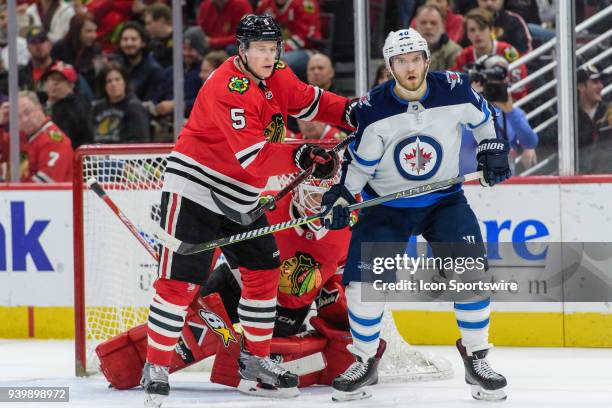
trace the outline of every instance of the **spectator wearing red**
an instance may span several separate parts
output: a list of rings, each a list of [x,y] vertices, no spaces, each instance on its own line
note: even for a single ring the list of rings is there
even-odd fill
[[[40,103],[35,93],[30,91],[20,92],[18,101],[19,121],[19,128],[22,135],[21,152],[20,181],[25,182],[49,183],[58,182],[72,182],[72,171],[73,151],[70,140],[58,126],[46,116]]]
[[[115,51],[119,38],[119,34],[123,26],[132,16],[133,0],[92,0],[87,3],[87,12],[93,15],[98,26],[97,37],[97,41],[105,52],[111,52]]]
[[[495,38],[508,43],[515,47],[522,54],[527,54],[532,50],[531,41],[531,36],[527,25],[521,16],[504,8],[504,0],[478,0],[478,5],[480,9],[485,10],[493,14],[494,22],[493,21]]]
[[[283,33],[283,37],[285,44],[285,52],[284,59],[298,76],[304,77],[308,61],[311,53],[306,51],[315,47],[314,40],[321,40],[320,10],[318,0],[261,0],[257,7],[256,14],[262,14],[266,13],[273,16],[281,26]]]
[[[205,43],[208,50],[225,50],[229,47],[235,51],[235,44],[236,40],[235,33],[238,24],[244,15],[252,13],[252,7],[248,0],[204,0],[200,7],[198,17],[198,23],[205,35]]]
[[[464,28],[471,45],[463,49],[457,58],[456,62],[452,70],[462,71],[466,72],[474,66],[475,61],[482,56],[495,54],[504,57],[510,63],[516,60],[520,57],[520,53],[510,44],[506,42],[495,40],[493,33],[493,18],[492,14],[485,10],[479,8],[473,9],[464,16]],[[510,84],[516,83],[527,76],[527,70],[525,64],[508,71],[508,80]],[[527,89],[523,87],[511,93],[515,101],[523,97],[527,94]]]
[[[448,38],[456,43],[460,42],[464,35],[463,18],[461,15],[453,12],[453,0],[427,0],[426,5],[433,5],[439,9],[443,19],[445,31]],[[416,13],[415,18],[412,20],[411,27],[416,29]]]
[[[71,140],[73,148],[76,148],[82,144],[91,143],[93,139],[92,132],[89,122],[90,103],[82,96],[74,92],[75,85],[78,80],[78,76],[76,71],[72,66],[61,61],[57,61],[50,67],[45,77],[45,85],[48,96],[47,102],[45,107],[47,112],[53,121]]]
[[[70,24],[68,32],[64,38],[55,43],[50,54],[54,60],[60,60],[73,66],[76,70],[87,82],[91,89],[95,88],[95,84],[96,66],[101,64],[102,57],[101,48],[96,42],[96,38],[97,26],[94,19],[90,14],[78,13],[70,19]]]

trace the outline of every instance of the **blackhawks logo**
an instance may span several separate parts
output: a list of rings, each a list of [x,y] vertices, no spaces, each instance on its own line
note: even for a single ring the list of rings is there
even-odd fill
[[[57,130],[50,130],[48,134],[50,139],[54,141],[58,142],[62,141],[63,137],[61,132]]]
[[[230,91],[234,91],[239,93],[240,94],[244,94],[242,93],[246,92],[249,87],[249,82],[248,78],[235,76],[230,78],[230,80],[228,84],[228,88]]]
[[[285,69],[286,67],[286,63],[282,61],[278,61],[275,65],[275,69]]]
[[[321,265],[309,254],[297,252],[295,256],[284,260],[281,265],[281,275],[279,287],[279,292],[288,294],[300,296],[317,288],[322,284],[322,278],[320,268]]]
[[[279,143],[284,142],[285,138],[285,126],[283,118],[281,114],[273,114],[271,122],[265,127],[264,134],[268,142]]]

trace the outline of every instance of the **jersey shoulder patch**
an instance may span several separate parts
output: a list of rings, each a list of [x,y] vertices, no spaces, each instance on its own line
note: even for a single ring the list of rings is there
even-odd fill
[[[453,71],[445,71],[447,83],[451,86],[450,87],[451,92],[455,87],[455,86],[460,85],[463,83],[463,78],[462,78],[460,73]]]
[[[250,84],[250,80],[247,77],[233,76],[229,80],[227,86],[230,92],[236,92],[240,94],[244,94],[249,88]]]
[[[49,139],[55,142],[61,142],[63,139],[63,135],[61,131],[57,129],[53,129],[48,132]]]
[[[285,62],[281,60],[279,60],[275,65],[275,69],[280,70],[282,70],[286,68],[287,66]]]

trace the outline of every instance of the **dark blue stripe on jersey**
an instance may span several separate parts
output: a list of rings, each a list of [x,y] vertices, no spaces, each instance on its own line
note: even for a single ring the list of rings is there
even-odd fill
[[[258,154],[262,148],[258,148],[246,154],[239,159],[238,160],[241,165],[247,160],[251,157]]]
[[[352,142],[349,146],[349,150],[350,149],[353,156],[358,163],[364,166],[373,166],[377,164],[381,161],[381,159],[375,160],[366,160],[362,158],[355,152],[354,147],[354,143],[356,142]]]
[[[246,196],[259,197],[259,193],[252,192],[235,185],[230,182],[221,179],[205,171],[201,168],[193,164],[188,163],[174,156],[170,155],[167,159],[168,162],[174,162],[198,172],[213,181]]]
[[[464,304],[464,303],[459,304],[457,303],[454,304],[454,308],[457,310],[472,311],[480,310],[484,309],[490,305],[490,298],[488,298],[478,302]]]
[[[458,184],[446,189],[411,198],[402,198],[383,203],[381,205],[398,208],[415,207],[426,207],[435,204],[444,198],[450,195],[455,194],[461,191],[461,184]],[[361,193],[364,201],[370,199],[380,197],[367,183]]]
[[[350,331],[352,336],[357,339],[364,342],[369,342],[374,341],[378,339],[380,335],[380,331],[372,335],[367,336],[361,334],[357,332],[351,328]]]
[[[459,327],[465,329],[482,329],[486,327],[489,323],[489,318],[486,318],[488,319],[482,321],[476,322],[469,322],[458,320],[457,321]]]
[[[354,315],[349,309],[348,312],[350,319],[359,324],[366,327],[373,326],[380,323],[382,319],[382,313],[380,316],[373,318],[364,318]]]
[[[251,201],[247,201],[236,197],[227,193],[227,192],[213,186],[197,178],[190,174],[174,168],[168,167],[164,170],[168,173],[175,174],[215,192],[217,194],[225,197],[239,204],[244,205],[251,205],[259,201],[258,197]]]

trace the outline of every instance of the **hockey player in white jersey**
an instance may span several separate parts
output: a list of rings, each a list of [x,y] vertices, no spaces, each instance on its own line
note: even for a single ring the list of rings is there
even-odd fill
[[[360,193],[364,200],[403,190],[413,186],[452,178],[458,176],[462,124],[471,129],[479,144],[477,152],[478,169],[483,171],[482,184],[492,186],[510,177],[507,142],[497,137],[494,125],[494,110],[484,98],[472,89],[467,76],[453,72],[428,72],[429,54],[427,43],[414,28],[389,33],[382,53],[393,79],[378,86],[361,99],[355,111],[358,124],[357,138],[345,153],[341,182],[332,187],[323,197],[324,225],[331,229],[346,228],[350,217],[346,206],[355,202],[355,195]],[[461,243],[453,256],[486,256],[481,233],[476,217],[466,200],[460,184],[449,188],[409,198],[403,198],[361,210],[358,223],[354,227],[343,278],[349,309],[349,320],[353,343],[350,347],[357,361],[333,382],[335,400],[363,399],[370,395],[363,387],[377,383],[378,347],[384,303],[363,302],[361,291],[364,285],[371,285],[373,258],[403,254],[410,235],[422,235],[435,248],[434,243]],[[505,399],[506,379],[492,369],[487,359],[488,352],[492,346],[488,341],[489,315],[489,298],[478,301],[455,303],[456,316],[461,336],[456,345],[464,362],[466,379],[474,398],[488,400]]]

